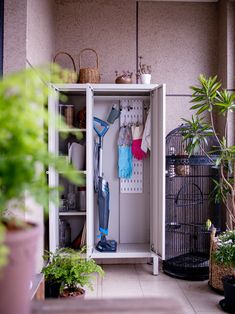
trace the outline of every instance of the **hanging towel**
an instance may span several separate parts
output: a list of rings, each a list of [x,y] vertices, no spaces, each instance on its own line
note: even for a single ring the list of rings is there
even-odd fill
[[[148,113],[147,117],[143,134],[142,139],[141,148],[146,154],[148,149],[151,150],[151,110],[149,110]]]
[[[123,178],[127,179],[131,178],[132,174],[132,154],[131,150],[132,140],[132,135],[131,128],[128,126],[124,126],[120,128],[118,140],[118,174],[120,178]]]
[[[132,146],[132,153],[134,157],[138,160],[141,160],[147,156],[147,155],[141,148],[142,137],[143,131],[143,125],[139,125],[137,126],[132,126],[132,139],[133,137]]]

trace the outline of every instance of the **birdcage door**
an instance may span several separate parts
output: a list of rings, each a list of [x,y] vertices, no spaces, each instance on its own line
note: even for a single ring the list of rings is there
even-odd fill
[[[153,91],[151,109],[151,177],[151,238],[152,250],[159,255],[163,260],[165,257],[165,84],[159,86]]]

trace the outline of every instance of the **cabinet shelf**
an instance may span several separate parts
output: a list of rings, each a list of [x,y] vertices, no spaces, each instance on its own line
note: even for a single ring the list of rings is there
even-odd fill
[[[88,172],[85,170],[74,170],[75,173],[81,174],[85,174]],[[64,171],[60,171],[59,174],[64,174],[65,172]]]
[[[59,216],[86,216],[86,211],[69,211],[67,212],[59,212]]]
[[[62,133],[69,133],[74,132],[72,133],[77,132],[86,132],[86,129],[76,128],[59,128],[59,129],[58,131]]]

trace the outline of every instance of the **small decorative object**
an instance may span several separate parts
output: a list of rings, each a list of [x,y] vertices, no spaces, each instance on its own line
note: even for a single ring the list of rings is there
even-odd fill
[[[82,83],[100,83],[99,64],[99,60],[97,52],[94,49],[90,48],[86,48],[82,50],[81,50],[79,54],[79,81],[77,82]],[[92,68],[90,67],[86,68],[82,68],[81,65],[81,58],[82,54],[86,51],[90,51],[94,53],[96,57],[96,67]]]
[[[49,262],[42,270],[43,274],[44,273],[46,284],[60,284],[60,297],[78,297],[84,296],[85,292],[84,287],[86,286],[92,290],[93,288],[92,279],[95,272],[101,276],[105,275],[103,269],[92,259],[87,259],[84,257],[85,249],[84,246],[82,250],[78,251],[68,248],[57,249],[55,253],[50,252],[46,252],[44,256],[44,260]]]
[[[86,211],[86,188],[84,187],[81,187],[77,188],[77,202],[78,210],[81,211]]]
[[[151,75],[152,71],[151,69],[151,65],[142,64],[142,61],[143,57],[141,56],[139,56],[139,68],[137,74],[137,78],[140,78],[142,84],[150,84],[151,80]]]
[[[63,83],[77,83],[78,79],[78,77],[74,60],[72,56],[69,53],[61,51],[54,56],[53,62],[56,63],[56,60],[59,55],[65,55],[70,58],[71,61],[73,66],[73,70],[64,70],[64,71],[60,73],[60,79],[61,79]]]
[[[129,70],[127,71],[122,71],[122,74],[119,74],[118,71],[115,71],[116,75],[116,78],[115,83],[118,84],[132,84],[132,78],[133,72],[130,72]]]
[[[72,105],[66,105],[64,109],[65,121],[68,126],[72,128],[74,123],[74,106]]]
[[[78,110],[77,117],[78,122],[77,120],[77,122],[78,128],[83,129],[87,128],[86,127],[86,107],[84,107],[84,108],[79,111]]]
[[[66,196],[62,195],[61,197],[60,206],[60,210],[61,212],[65,212],[68,211],[68,199],[64,197]]]

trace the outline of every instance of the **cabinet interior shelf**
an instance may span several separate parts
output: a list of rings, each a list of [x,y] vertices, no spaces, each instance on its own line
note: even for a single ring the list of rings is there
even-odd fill
[[[82,174],[86,174],[86,170],[74,170],[75,173]],[[60,171],[59,174],[64,174],[65,172],[64,171]]]
[[[64,133],[69,133],[74,132],[72,133],[77,132],[86,132],[86,129],[76,128],[59,128],[59,132]]]
[[[59,212],[59,216],[86,216],[86,211],[71,211],[69,212]]]

